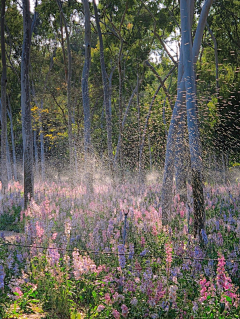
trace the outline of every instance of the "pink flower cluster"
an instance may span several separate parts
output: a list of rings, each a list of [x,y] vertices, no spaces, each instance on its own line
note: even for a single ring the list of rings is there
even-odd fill
[[[82,274],[85,274],[91,272],[96,272],[97,270],[97,268],[95,264],[91,259],[89,256],[80,256],[78,250],[74,250],[73,254],[72,252],[73,258],[73,271],[75,279],[78,280],[80,279]]]
[[[215,279],[215,284],[211,281],[207,281],[205,277],[202,277],[202,278],[199,282],[201,288],[200,293],[200,297],[199,302],[203,302],[208,299],[212,302],[211,299],[212,298],[216,297],[217,293],[219,294],[221,298],[220,302],[224,303],[226,304],[226,308],[230,308],[230,305],[226,298],[227,296],[231,298],[232,304],[233,305],[237,307],[238,306],[239,296],[236,292],[236,288],[232,282],[225,269],[225,260],[224,256],[219,254],[217,270],[217,275]]]
[[[213,284],[213,282],[209,281],[208,282],[204,276],[200,281],[199,283],[201,288],[200,293],[200,298],[199,300],[201,303],[205,301],[209,297],[214,298],[216,295],[216,290]]]
[[[236,305],[238,304],[238,301],[239,297],[236,293],[236,288],[232,282],[231,278],[230,278],[225,270],[225,260],[224,256],[219,254],[217,270],[216,283],[220,293],[222,294],[221,301],[224,302],[226,301],[226,297],[224,296],[228,296],[232,299],[232,303]]]

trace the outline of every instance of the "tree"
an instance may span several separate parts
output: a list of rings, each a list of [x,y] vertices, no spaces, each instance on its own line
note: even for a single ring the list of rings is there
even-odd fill
[[[1,46],[2,66],[1,89],[1,124],[2,128],[1,133],[1,172],[2,188],[5,193],[6,190],[8,185],[7,164],[7,110],[6,106],[7,104],[6,94],[7,74],[6,58],[5,45],[5,37],[4,33],[5,27],[5,0],[2,0],[1,7]]]
[[[191,158],[192,182],[194,201],[194,216],[195,220],[194,229],[195,235],[200,234],[201,230],[204,226],[204,209],[202,178],[201,176],[202,172],[201,155],[199,143],[198,121],[196,112],[195,87],[195,79],[193,67],[196,63],[199,53],[203,33],[206,23],[208,13],[212,4],[213,0],[206,0],[202,9],[194,39],[193,45],[192,46],[191,33],[191,4],[189,0],[182,0],[180,5],[181,11],[182,60],[179,62],[178,73],[178,90],[176,102],[173,111],[168,134],[166,152],[162,190],[162,213],[163,219],[168,219],[168,215],[170,210],[172,191],[173,174],[174,152],[176,133],[181,117],[181,109],[183,106],[183,100],[186,88],[187,120],[188,124],[189,146]],[[183,68],[181,68],[181,63],[183,64]]]
[[[73,143],[72,122],[72,116],[71,95],[71,91],[72,69],[72,60],[70,42],[68,29],[66,20],[62,10],[62,5],[60,0],[56,0],[59,8],[61,21],[63,20],[64,24],[67,42],[67,46],[68,66],[66,70],[65,68],[65,74],[67,86],[67,99],[68,121],[68,130],[69,148],[69,152],[70,174],[72,178],[73,170],[73,163],[74,155],[73,148],[74,150]],[[61,26],[61,33],[62,39],[61,43],[63,52],[64,59],[65,60],[64,44],[63,35],[62,24]],[[64,60],[65,67],[66,67],[66,63]]]
[[[84,122],[84,148],[85,176],[87,189],[88,193],[93,191],[93,185],[91,163],[91,128],[90,107],[89,94],[88,83],[90,66],[91,58],[91,30],[90,17],[89,4],[88,0],[83,0],[84,11],[85,15],[85,60],[83,69],[82,74],[82,98],[83,102]]]
[[[203,184],[202,175],[203,171],[202,160],[202,156],[200,142],[200,136],[199,132],[197,111],[196,104],[196,98],[195,75],[193,61],[193,56],[191,38],[191,4],[190,0],[180,0],[181,25],[182,43],[183,63],[184,73],[183,78],[185,86],[186,92],[187,123],[189,140],[189,144],[191,164],[192,185],[194,206],[194,236],[198,235],[201,236],[201,230],[203,230],[205,226],[205,214],[203,190]]]
[[[109,87],[104,56],[104,51],[102,35],[97,8],[95,0],[93,0],[93,2],[95,17],[97,28],[99,38],[100,48],[100,60],[102,77],[103,85],[104,97],[104,101],[106,117],[107,137],[108,157],[108,161],[109,167],[112,172],[113,168],[113,159],[112,138],[112,121],[110,105],[109,100],[110,100],[109,95]]]
[[[33,163],[33,143],[32,130],[31,115],[30,98],[29,75],[30,56],[31,36],[31,21],[29,4],[29,0],[23,0],[23,26],[24,34],[22,51],[21,70],[21,99],[22,121],[23,150],[23,157],[24,179],[24,207],[26,208],[30,198],[34,195],[34,186]]]

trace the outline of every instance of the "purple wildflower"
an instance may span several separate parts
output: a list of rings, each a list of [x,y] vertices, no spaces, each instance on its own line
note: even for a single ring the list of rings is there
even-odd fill
[[[121,268],[124,268],[126,264],[125,253],[125,248],[123,244],[119,244],[121,245],[118,245],[118,251],[119,257],[118,255],[119,259],[119,264]]]
[[[4,289],[4,282],[5,274],[3,265],[0,265],[0,289]]]
[[[130,260],[133,259],[134,253],[134,244],[129,244],[129,258]]]

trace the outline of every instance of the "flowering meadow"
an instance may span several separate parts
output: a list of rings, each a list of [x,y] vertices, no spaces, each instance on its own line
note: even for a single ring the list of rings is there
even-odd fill
[[[124,318],[240,318],[240,216],[240,184],[205,186],[206,229],[202,232],[204,243],[199,243],[198,239],[193,238],[193,217],[191,191],[189,187],[189,201],[188,206],[181,202],[178,195],[174,196],[170,221],[165,226],[161,219],[160,195],[161,185],[154,184],[140,188],[130,183],[115,187],[108,185],[95,186],[94,194],[88,196],[83,186],[74,187],[67,184],[45,183],[38,186],[27,210],[23,211],[22,185],[14,181],[1,202],[0,229],[18,232],[15,241],[7,241],[1,231],[0,246],[0,318],[21,318],[21,314],[43,312],[42,318],[113,318],[117,319]]]

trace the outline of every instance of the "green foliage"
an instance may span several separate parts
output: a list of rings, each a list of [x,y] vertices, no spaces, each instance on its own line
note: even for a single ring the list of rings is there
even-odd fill
[[[24,229],[24,220],[21,220],[21,214],[22,208],[19,206],[14,206],[13,204],[13,206],[6,211],[5,211],[1,214],[0,215],[0,230],[13,231],[18,232],[22,232]]]

